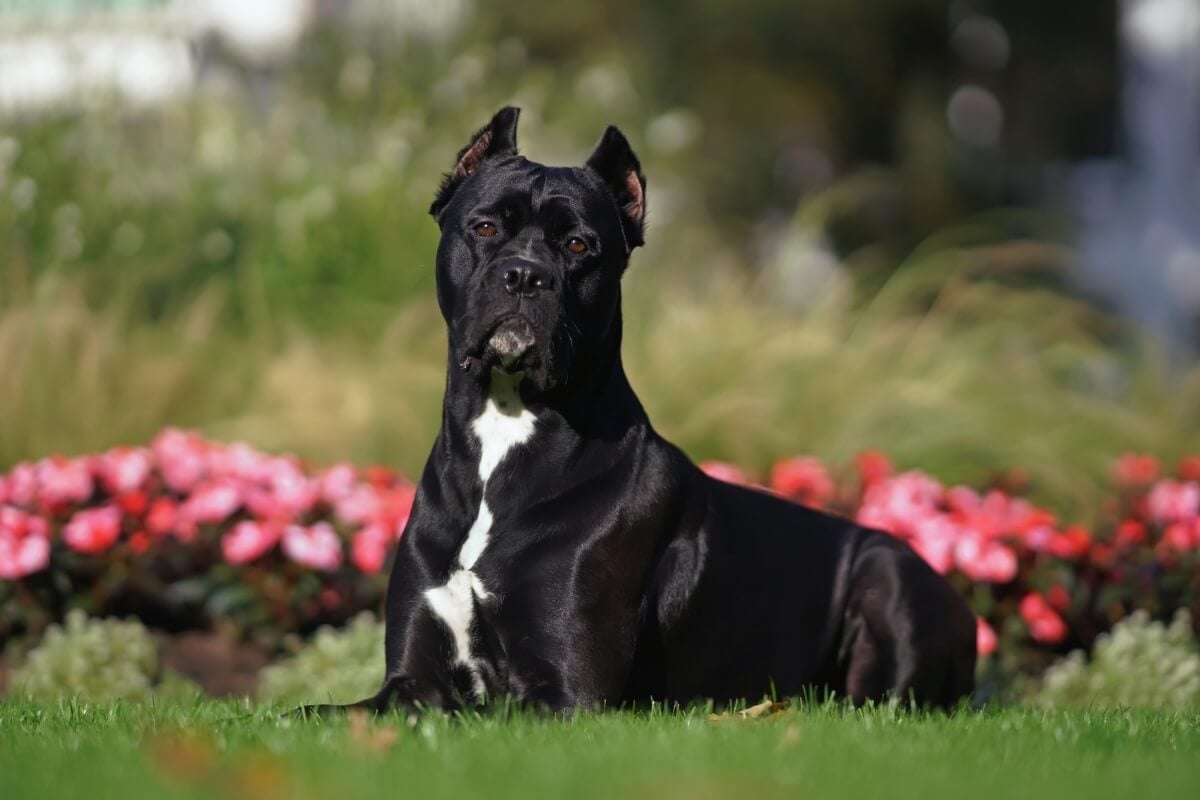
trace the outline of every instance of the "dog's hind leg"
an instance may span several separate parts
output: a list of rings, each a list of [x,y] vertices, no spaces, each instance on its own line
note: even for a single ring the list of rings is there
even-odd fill
[[[965,600],[929,568],[915,553],[899,543],[881,538],[863,548],[855,565],[843,647],[847,695],[859,706],[866,701],[893,698],[916,707],[952,708],[974,689],[975,645],[975,622]]]

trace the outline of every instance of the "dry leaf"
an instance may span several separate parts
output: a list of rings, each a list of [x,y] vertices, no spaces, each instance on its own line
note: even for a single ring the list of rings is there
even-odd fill
[[[755,719],[770,716],[785,710],[789,706],[786,701],[778,702],[769,700],[735,712],[725,711],[718,714],[709,714],[709,720],[716,722],[735,720]]]
[[[398,739],[399,733],[395,727],[383,725],[373,725],[368,719],[366,712],[360,710],[351,713],[349,721],[349,736],[352,742],[362,750],[376,754],[381,754],[391,747]]]

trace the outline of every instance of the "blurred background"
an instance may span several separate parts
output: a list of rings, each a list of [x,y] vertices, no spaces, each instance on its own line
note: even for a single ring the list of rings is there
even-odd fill
[[[472,132],[506,102],[522,106],[522,151],[546,163],[581,163],[607,122],[621,125],[640,154],[648,177],[649,238],[626,277],[626,365],[657,427],[699,459],[724,459],[761,471],[779,456],[807,452],[841,464],[866,447],[952,482],[1026,481],[1034,498],[1073,518],[1088,520],[1114,455],[1133,449],[1172,459],[1200,445],[1200,0],[891,0],[709,0],[682,8],[663,0],[529,0],[500,7],[462,0],[0,0],[0,472],[21,460],[144,442],[169,423],[327,463],[344,458],[419,470],[439,421],[446,341],[432,292],[436,227],[425,213],[439,179]]]

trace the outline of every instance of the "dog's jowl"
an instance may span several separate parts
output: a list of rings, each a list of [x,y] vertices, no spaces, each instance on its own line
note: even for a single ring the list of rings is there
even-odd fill
[[[633,250],[642,244],[647,193],[639,162],[621,132],[609,127],[583,167],[549,167],[522,158],[516,148],[517,109],[505,108],[465,146],[430,209],[443,232],[437,254],[437,296],[448,330],[449,353],[442,423],[422,477],[413,511],[395,558],[387,599],[386,678],[380,693],[362,705],[457,708],[506,697],[555,711],[706,699],[722,702],[824,690],[859,701],[892,697],[922,705],[951,706],[973,689],[975,622],[963,599],[902,542],[765,493],[712,480],[654,431],[625,375],[621,359],[621,279]]]

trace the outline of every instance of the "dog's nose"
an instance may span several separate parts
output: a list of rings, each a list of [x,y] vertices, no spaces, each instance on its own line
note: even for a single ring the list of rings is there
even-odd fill
[[[523,263],[508,267],[503,274],[504,285],[509,293],[529,296],[541,291],[552,289],[552,276],[548,270],[540,266],[529,263]]]

